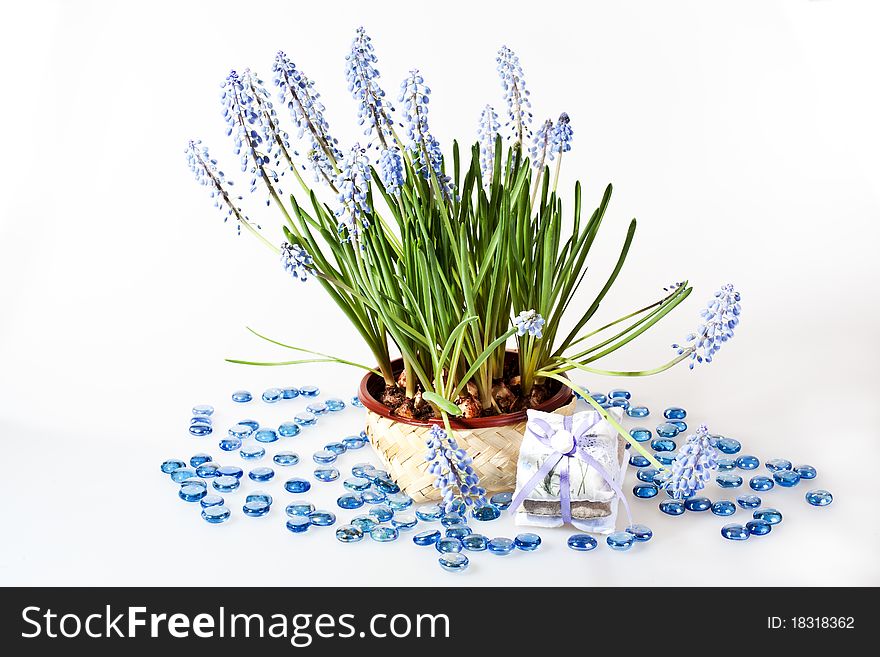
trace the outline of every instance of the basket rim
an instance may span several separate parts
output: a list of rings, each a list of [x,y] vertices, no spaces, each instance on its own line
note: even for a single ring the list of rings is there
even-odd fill
[[[426,427],[432,426],[437,421],[429,421],[399,417],[392,414],[389,408],[376,399],[370,391],[370,387],[375,387],[382,378],[372,372],[368,372],[362,379],[359,387],[358,396],[362,404],[370,411],[393,421],[415,426]],[[499,427],[516,424],[527,419],[526,409],[516,412],[486,417],[467,419],[449,417],[450,424],[453,429],[473,429]],[[570,402],[573,396],[571,389],[564,385],[560,384],[560,389],[552,396],[540,404],[534,406],[532,410],[546,411],[551,412]],[[392,371],[396,376],[403,368],[403,361],[401,357],[391,362]],[[519,352],[515,350],[507,350],[508,359]]]

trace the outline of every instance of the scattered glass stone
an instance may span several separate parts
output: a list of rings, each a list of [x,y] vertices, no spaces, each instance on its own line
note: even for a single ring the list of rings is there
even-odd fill
[[[229,437],[235,438],[242,440],[250,436],[255,430],[248,424],[240,423],[229,428],[228,433]]]
[[[743,478],[740,476],[733,473],[724,473],[717,475],[716,480],[717,485],[722,488],[735,488],[740,487],[743,483]]]
[[[170,474],[170,478],[176,483],[180,483],[192,477],[196,477],[196,471],[192,469],[188,468],[181,468],[174,471]]]
[[[418,519],[426,522],[439,521],[443,515],[443,511],[438,504],[431,504],[422,506],[416,509],[415,513]]]
[[[180,483],[180,487],[187,486],[194,486],[202,488],[203,490],[207,490],[207,484],[200,479],[194,478],[189,478]]]
[[[264,502],[270,506],[273,502],[273,497],[267,493],[261,492],[255,492],[247,495],[244,502],[259,501]]]
[[[306,516],[297,515],[287,520],[286,525],[288,530],[294,533],[302,533],[307,531],[311,525],[310,519]]]
[[[281,389],[275,388],[269,388],[262,393],[262,400],[267,403],[275,403],[279,401],[282,397],[282,393]]]
[[[319,416],[327,414],[330,411],[324,402],[316,402],[309,404],[306,408],[306,410],[314,415]]]
[[[216,476],[229,476],[241,479],[243,475],[243,471],[240,467],[236,466],[220,466],[216,472]]]
[[[736,460],[732,458],[721,458],[717,460],[718,465],[718,469],[722,471],[728,471],[732,470],[736,468]]]
[[[348,490],[355,492],[360,492],[368,490],[372,484],[368,479],[361,477],[351,477],[343,480],[343,486]]]
[[[461,538],[462,544],[465,549],[469,551],[483,551],[487,550],[488,542],[488,538],[482,534],[471,533]]]
[[[758,509],[753,512],[753,518],[757,520],[762,520],[772,525],[781,523],[783,517],[781,512],[774,508],[761,508],[763,509]]]
[[[607,396],[609,400],[618,399],[623,399],[630,400],[632,395],[631,395],[630,391],[623,389],[614,389],[609,392]]]
[[[278,465],[285,467],[297,465],[299,462],[299,457],[296,453],[288,451],[283,451],[276,454],[273,458],[273,462]]]
[[[300,394],[299,388],[294,387],[288,387],[286,388],[282,388],[282,399],[292,399],[297,398]]]
[[[212,484],[215,489],[220,492],[231,492],[239,488],[240,484],[240,480],[238,478],[231,476],[220,476],[215,478],[214,477]]]
[[[362,496],[365,503],[370,504],[379,504],[384,502],[386,498],[386,495],[371,484],[369,489],[363,491]]]
[[[402,531],[412,529],[419,522],[414,513],[402,513],[400,514],[395,514],[392,519],[391,524]]]
[[[212,421],[210,417],[206,416],[193,416],[190,421],[191,426],[197,425],[212,426]]]
[[[664,438],[659,438],[651,441],[651,448],[657,452],[670,452],[674,451],[677,447],[676,443],[672,439]]]
[[[314,475],[317,480],[324,482],[332,482],[339,478],[340,474],[336,468],[330,467],[319,467],[314,470]]]
[[[301,426],[311,426],[316,424],[317,420],[317,416],[309,412],[299,412],[294,417],[294,422]]]
[[[409,508],[413,504],[413,500],[407,495],[401,492],[386,495],[386,502],[393,510],[398,511]]]
[[[801,479],[807,480],[811,479],[815,479],[817,475],[816,469],[812,466],[804,464],[805,465],[800,465],[794,468],[794,471],[798,473]]]
[[[206,494],[200,501],[202,507],[217,506],[225,504],[224,498],[218,495],[214,494]]]
[[[646,467],[650,465],[650,461],[646,457],[639,454],[634,454],[630,456],[629,463],[631,465],[638,468]]]
[[[399,531],[396,527],[383,525],[375,526],[370,532],[370,535],[372,539],[378,542],[388,542],[396,540],[399,536]]]
[[[175,471],[186,467],[185,462],[178,459],[171,459],[163,462],[160,467],[161,471],[166,474],[171,474]],[[195,468],[196,464],[193,464]]]
[[[771,473],[783,470],[792,470],[792,462],[786,459],[777,458],[766,461],[765,465]]]
[[[379,523],[389,521],[393,517],[394,511],[386,505],[382,504],[377,504],[370,509],[369,514],[375,518]]]
[[[366,534],[370,532],[373,528],[379,524],[375,518],[367,515],[360,515],[352,518],[351,524],[357,527]]]
[[[686,499],[684,502],[685,509],[692,512],[703,512],[709,510],[713,503],[706,497],[700,496],[696,496]]]
[[[469,535],[473,533],[470,527],[464,524],[450,526],[446,530],[446,536],[450,538],[456,538],[460,540]]]
[[[723,453],[728,454],[737,454],[741,449],[741,443],[735,439],[724,437],[719,437],[715,443],[716,448]]]
[[[373,480],[374,486],[387,495],[398,493],[400,492],[400,487],[394,481],[389,478],[376,476]]]
[[[685,409],[680,407],[676,407],[672,406],[665,409],[663,414],[665,419],[676,420],[682,420],[687,417],[687,413]]]
[[[363,405],[358,396],[353,396],[351,399],[351,403],[353,407],[363,408]]]
[[[618,407],[622,408],[626,410],[630,407],[630,403],[627,399],[617,398],[610,401],[611,407]]]
[[[679,500],[665,500],[659,504],[660,511],[668,515],[677,516],[682,515],[685,510],[683,502]]]
[[[222,523],[229,519],[231,516],[230,510],[226,506],[220,505],[211,505],[213,506],[204,507],[201,512],[202,518],[209,523],[214,524]]]
[[[239,390],[232,393],[232,401],[239,403],[246,403],[252,401],[252,395],[249,391],[243,390]]]
[[[251,517],[262,517],[269,513],[271,505],[262,500],[253,500],[245,502],[242,508],[244,515]]]
[[[439,530],[427,530],[413,535],[413,541],[416,545],[423,546],[434,545],[441,537]]]
[[[658,487],[651,484],[644,484],[642,485],[637,485],[633,487],[633,494],[637,497],[643,499],[649,499],[655,497],[659,491]]]
[[[671,476],[671,472],[668,470],[663,470],[654,475],[652,482],[659,487],[663,487]]]
[[[381,478],[388,479],[390,476],[386,471],[378,469],[370,464],[368,467],[363,470],[361,474],[354,472],[354,467],[352,474],[355,474],[357,476],[363,476],[369,479],[374,482]]]
[[[299,389],[300,394],[306,397],[317,397],[320,393],[319,387],[312,385],[307,385],[305,386],[301,386]]]
[[[608,398],[605,394],[599,393],[593,393],[589,396],[600,405],[607,403]]]
[[[653,455],[654,459],[662,465],[666,466],[670,466],[675,460],[677,456],[677,452],[655,452]]]
[[[284,422],[279,425],[277,432],[280,436],[285,437],[294,437],[300,434],[302,430],[300,426],[294,422]]]
[[[342,443],[346,448],[348,450],[354,450],[363,448],[366,444],[367,440],[360,436],[350,436],[343,439]]]
[[[450,512],[444,514],[440,519],[442,526],[447,527],[454,525],[466,523],[466,518],[457,512]]]
[[[469,565],[469,560],[465,555],[456,553],[442,555],[438,560],[440,567],[447,572],[457,573],[465,571]]]
[[[748,539],[751,535],[748,529],[740,524],[732,523],[724,525],[721,529],[721,535],[726,539],[739,541]]]
[[[636,471],[636,476],[638,480],[647,483],[653,483],[655,476],[661,471],[656,468],[650,467],[646,467],[648,468],[643,468]]]
[[[528,532],[526,533],[522,533],[517,535],[514,540],[515,546],[522,551],[534,551],[539,547],[542,541],[540,536],[534,533]]]
[[[323,464],[328,464],[332,463],[337,459],[337,455],[334,451],[326,450],[319,450],[313,454],[313,459],[316,463]]]
[[[287,491],[291,493],[302,493],[306,492],[312,487],[308,480],[300,478],[291,478],[285,482],[284,486]]]
[[[288,504],[285,510],[287,515],[291,517],[298,516],[307,516],[315,510],[314,504],[307,502],[294,502],[289,504]]]
[[[258,444],[254,445],[243,445],[239,452],[242,459],[247,460],[260,460],[265,454],[265,448]]]
[[[228,436],[222,439],[221,439],[218,445],[221,450],[226,451],[234,451],[240,448],[242,443],[241,439],[233,436]]]
[[[741,495],[736,498],[736,502],[741,508],[748,509],[752,509],[760,507],[761,503],[761,498],[755,495],[749,494],[744,494],[746,495]]]
[[[182,485],[178,493],[180,498],[188,502],[195,502],[200,500],[205,497],[207,493],[205,487],[187,483],[189,484]]]
[[[770,491],[774,486],[774,481],[769,477],[758,475],[751,478],[748,485],[754,490],[760,492]]]
[[[328,511],[316,510],[309,514],[309,518],[312,524],[318,526],[330,526],[336,522],[336,517],[334,513]]]
[[[630,430],[630,434],[632,438],[638,442],[645,442],[651,439],[652,433],[649,429],[641,427],[637,427]]]
[[[194,436],[201,437],[211,434],[213,430],[212,426],[203,424],[197,424],[189,426],[189,433]]]
[[[478,521],[490,521],[498,519],[501,515],[501,510],[497,507],[491,504],[473,508],[471,516]]]
[[[647,542],[652,538],[653,534],[652,530],[646,526],[641,524],[636,524],[630,526],[625,529],[626,532],[632,535],[636,542]]]
[[[210,405],[206,404],[200,404],[202,405],[197,405],[192,408],[192,414],[195,416],[211,416],[214,412],[214,407]]]
[[[664,422],[656,427],[656,431],[658,436],[666,438],[673,438],[677,436],[680,432],[678,427],[668,422]]]
[[[348,493],[341,496],[337,499],[337,504],[340,508],[347,509],[353,509],[360,508],[364,503],[360,495],[356,493]]]
[[[238,424],[249,428],[251,431],[243,435],[239,436],[243,438],[252,433],[260,428],[260,423],[255,420],[249,419],[238,422]]]
[[[673,425],[678,429],[680,433],[685,431],[689,428],[686,422],[682,420],[669,420],[669,423]]]
[[[329,398],[324,402],[328,410],[332,412],[337,412],[343,410],[345,407],[345,403],[342,399],[336,398]]]
[[[648,417],[650,413],[648,407],[644,406],[631,406],[626,409],[626,413],[629,417],[636,418],[641,418]]]
[[[337,529],[335,533],[338,540],[345,543],[349,543],[361,541],[365,534],[358,528],[352,525],[343,525]]]
[[[765,535],[771,532],[772,527],[771,523],[761,519],[753,519],[755,520],[748,521],[745,526],[751,535]]]
[[[259,482],[263,482],[271,480],[275,475],[273,468],[265,467],[258,467],[251,470],[248,475],[251,480]]]
[[[791,487],[795,486],[799,483],[801,478],[800,474],[793,470],[780,470],[773,473],[773,479],[775,483],[783,487]]]
[[[190,463],[191,467],[196,468],[204,464],[212,461],[212,457],[208,454],[204,453],[197,453],[190,458]]]
[[[712,504],[711,510],[713,514],[724,517],[733,515],[736,511],[736,506],[734,503],[727,500],[721,500]]]
[[[806,493],[805,498],[808,503],[814,506],[823,507],[831,504],[833,500],[833,496],[829,491],[822,489],[813,489]]]
[[[598,543],[595,538],[587,534],[577,533],[570,536],[567,540],[568,547],[577,551],[590,551],[596,548]]]
[[[501,556],[507,555],[511,553],[515,546],[513,540],[505,537],[497,537],[489,540],[487,547],[489,552]]]
[[[276,431],[272,429],[263,428],[258,430],[254,433],[254,437],[256,441],[263,443],[271,443],[275,442],[279,439],[278,435]]]
[[[741,455],[736,460],[736,466],[743,470],[754,470],[761,464],[758,458],[752,455]]]
[[[347,449],[345,445],[341,442],[332,442],[324,445],[324,450],[329,451],[337,455],[337,456],[343,454]]]
[[[439,539],[435,544],[436,551],[443,553],[458,553],[462,551],[463,545],[459,538],[451,537],[444,537]]]
[[[633,535],[625,531],[618,531],[607,536],[606,541],[610,548],[616,551],[627,551],[633,546],[635,539]]]

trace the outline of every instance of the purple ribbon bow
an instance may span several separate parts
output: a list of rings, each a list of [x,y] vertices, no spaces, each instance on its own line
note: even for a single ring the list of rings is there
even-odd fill
[[[569,464],[571,458],[576,457],[595,469],[623,504],[631,526],[632,518],[628,503],[622,491],[614,479],[600,463],[586,451],[582,441],[593,427],[600,422],[601,416],[594,412],[592,422],[583,422],[575,434],[573,430],[573,420],[571,416],[563,416],[563,427],[561,431],[554,429],[544,420],[533,418],[528,421],[526,431],[534,436],[539,442],[553,450],[536,472],[522,488],[512,501],[510,507],[511,512],[515,511],[544,477],[560,463],[560,498],[562,518],[565,524],[571,523],[571,498]]]

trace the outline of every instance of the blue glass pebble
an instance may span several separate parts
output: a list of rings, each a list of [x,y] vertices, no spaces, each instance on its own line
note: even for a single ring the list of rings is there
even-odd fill
[[[197,453],[190,458],[190,466],[194,468],[198,468],[199,466],[212,461],[212,457],[208,454],[204,453]]]
[[[220,476],[215,478],[214,477],[212,484],[215,489],[220,492],[231,492],[239,488],[240,484],[240,480],[238,478],[231,476]]]
[[[609,402],[610,403],[601,404],[601,408],[606,409],[606,410],[612,407],[611,403]]]
[[[643,468],[636,471],[636,476],[638,480],[643,482],[650,483],[654,483],[654,477],[661,471],[656,468],[650,467],[646,467],[648,468]]]
[[[300,386],[299,390],[300,394],[306,397],[317,397],[320,393],[319,387],[312,385]]]
[[[463,545],[459,538],[451,537],[442,537],[434,544],[437,551],[443,553],[457,553],[462,551]]]
[[[282,389],[282,399],[292,399],[297,398],[300,394],[299,389],[295,387],[287,387]]]
[[[211,416],[214,412],[214,407],[210,405],[206,404],[200,404],[202,405],[197,405],[192,408],[192,414],[195,416]]]
[[[737,467],[737,463],[735,459],[731,458],[721,458],[717,459],[718,469],[722,471],[729,471],[734,469]]]
[[[488,544],[488,538],[482,534],[471,533],[461,538],[461,541],[464,548],[469,551],[486,551]]]
[[[229,476],[241,479],[243,475],[243,471],[240,467],[236,466],[220,466],[216,472],[216,476]]]
[[[170,474],[170,478],[176,483],[180,483],[192,477],[196,477],[196,472],[194,469],[186,468],[181,468],[174,471]]]
[[[610,401],[611,407],[617,407],[622,408],[625,410],[629,409],[630,403],[627,399],[617,398]]]
[[[263,428],[258,430],[254,433],[254,437],[256,441],[263,443],[271,443],[275,442],[279,439],[278,435],[276,431],[272,429]]]
[[[374,466],[368,464],[367,467],[363,468],[360,473],[355,472],[356,465],[352,469],[352,473],[356,476],[362,476],[367,478],[374,482],[381,478],[387,478],[389,477],[388,473],[383,470],[378,469]]]
[[[364,536],[363,532],[358,528],[352,525],[343,525],[337,529],[335,533],[336,537],[340,542],[349,543],[361,541]]]
[[[267,467],[258,467],[251,470],[248,475],[251,480],[259,482],[263,482],[271,480],[274,476],[274,469]]]
[[[646,467],[650,465],[650,461],[646,457],[639,454],[634,454],[630,456],[629,463],[631,465],[638,468]]]
[[[685,431],[689,428],[686,422],[682,420],[669,420],[669,423],[673,425],[678,429],[680,433]]]
[[[244,390],[240,390],[232,393],[232,401],[239,403],[246,403],[251,401],[253,397],[249,391]]]
[[[190,426],[199,425],[212,426],[212,420],[209,416],[195,415],[190,420]]]
[[[759,536],[769,534],[773,526],[765,520],[760,519],[756,519],[747,522],[745,526],[750,534]]]
[[[287,515],[291,517],[300,516],[307,516],[315,510],[314,505],[308,502],[295,502],[288,504],[285,510]]]
[[[189,486],[195,486],[207,490],[207,484],[200,479],[194,478],[189,478],[180,483],[180,487]]]
[[[726,539],[739,541],[748,539],[751,535],[748,529],[741,524],[731,523],[723,526],[720,531],[722,536]]]
[[[171,459],[163,462],[160,467],[162,472],[166,474],[171,474],[175,471],[186,467],[185,462],[178,459]],[[196,464],[193,464],[195,468]]]
[[[379,504],[384,502],[387,495],[371,484],[369,488],[362,493],[362,498],[366,504]]]
[[[763,492],[771,490],[774,486],[774,481],[768,477],[760,475],[756,475],[751,478],[749,482],[749,487],[758,492]]]
[[[741,443],[735,439],[723,437],[719,437],[715,443],[716,448],[723,453],[728,454],[735,454],[739,452],[741,448]]]
[[[228,432],[228,436],[242,440],[250,436],[255,431],[249,424],[239,423],[229,428]]]
[[[733,515],[736,511],[736,506],[734,503],[727,500],[721,500],[712,504],[711,510],[713,514],[724,517]]]
[[[375,477],[373,480],[374,486],[387,495],[398,493],[400,492],[400,488],[394,481],[389,478],[383,477]]]
[[[347,448],[342,442],[332,442],[325,445],[324,448],[325,451],[329,451],[338,456],[346,452]]]
[[[792,470],[792,462],[786,459],[772,459],[766,462],[765,464],[767,468],[771,473],[783,470]]]
[[[449,526],[446,530],[446,537],[452,538],[456,538],[460,540],[469,535],[473,533],[470,527],[464,524]]]
[[[343,486],[348,490],[355,492],[363,492],[370,488],[372,484],[368,479],[361,477],[351,477],[343,480]]]
[[[243,445],[239,452],[242,459],[247,460],[260,460],[265,454],[265,448],[258,444],[254,445],[248,444],[250,445]]]
[[[355,517],[351,520],[351,524],[357,527],[366,534],[370,532],[373,528],[379,524],[375,518],[367,515],[360,515]],[[439,530],[437,533],[439,538]]]
[[[446,527],[459,524],[466,523],[466,518],[457,512],[450,512],[443,515],[440,520],[442,525]]]
[[[676,407],[672,406],[665,409],[663,414],[665,419],[676,420],[682,420],[686,418],[687,414],[686,410],[680,407]]]
[[[225,504],[224,498],[218,495],[214,494],[206,494],[200,501],[202,507],[217,506]]]
[[[797,485],[800,481],[801,477],[795,470],[780,470],[773,473],[773,479],[775,483],[783,487],[792,487]]]
[[[325,400],[325,404],[328,410],[332,412],[337,412],[343,410],[345,407],[345,403],[342,399],[336,398],[330,398]]]
[[[753,514],[753,518],[757,520],[762,520],[767,522],[772,525],[781,523],[783,517],[780,511],[774,508],[762,508],[754,511]]]
[[[696,512],[703,512],[709,510],[713,504],[708,498],[701,496],[695,496],[684,500],[684,506],[687,511]]]
[[[334,513],[328,511],[316,510],[309,514],[309,518],[312,524],[318,526],[330,526],[336,522],[336,517]]]
[[[281,389],[277,388],[269,388],[262,393],[262,400],[267,403],[275,403],[279,401],[282,397],[282,393]]]
[[[287,520],[286,525],[288,530],[294,533],[302,533],[307,531],[311,526],[311,520],[306,516],[297,515]]]
[[[260,428],[260,423],[255,420],[250,419],[246,419],[236,423],[251,430],[238,437],[245,437],[251,434]]]
[[[677,447],[676,443],[672,439],[664,438],[659,438],[651,441],[651,448],[657,452],[669,452],[674,451]]]
[[[614,389],[608,392],[608,400],[619,399],[623,399],[630,400],[632,395],[631,395],[630,391],[623,389]]]
[[[655,497],[659,491],[658,487],[651,484],[641,484],[633,487],[633,495],[642,499],[649,499]]]
[[[180,498],[188,502],[196,502],[205,497],[207,493],[205,487],[192,484],[184,484],[180,489],[178,493]]]
[[[805,494],[805,498],[808,503],[813,506],[822,507],[830,505],[833,500],[833,496],[829,491],[822,489],[814,489],[809,491]]]
[[[294,422],[301,426],[311,426],[317,424],[317,416],[309,412],[299,412],[294,417]]]
[[[202,518],[209,523],[214,524],[219,524],[224,522],[230,518],[231,514],[229,509],[222,505],[212,505],[202,509],[201,514]]]
[[[658,436],[665,438],[673,438],[677,436],[680,432],[678,427],[668,422],[666,422],[657,426],[656,429]]]
[[[740,455],[736,460],[736,466],[743,470],[754,470],[760,465],[760,461],[757,457],[750,455]]]
[[[308,491],[311,487],[310,481],[300,478],[291,478],[285,482],[284,486],[287,491],[291,493],[303,493]]]
[[[296,453],[288,451],[283,451],[273,455],[273,462],[280,466],[287,467],[297,465],[299,462],[299,457]]]
[[[380,522],[385,522],[390,520],[394,516],[394,511],[386,505],[382,504],[379,504],[374,506],[370,509],[369,514],[375,518]]]
[[[267,515],[271,508],[271,504],[267,503],[266,501],[257,499],[257,500],[246,501],[242,508],[244,515],[251,517],[261,517]]]
[[[406,513],[394,514],[391,521],[392,525],[402,531],[411,529],[417,525],[418,520],[414,513]]]
[[[313,402],[306,407],[306,410],[316,416],[326,415],[329,411],[329,410],[325,403],[321,402]]]
[[[226,451],[234,451],[240,448],[242,443],[241,439],[233,436],[228,436],[222,439],[221,439],[218,445],[221,450]]]
[[[740,476],[733,473],[723,473],[716,476],[716,482],[719,487],[724,488],[735,488],[740,487],[743,483],[743,478]]]
[[[319,450],[313,454],[313,459],[316,463],[323,464],[328,464],[332,463],[337,459],[337,455],[334,451],[326,450]]]
[[[211,434],[213,430],[212,426],[204,424],[194,424],[189,427],[189,433],[194,436],[201,437]]]
[[[351,402],[352,406],[359,408],[363,408],[363,405],[358,396],[354,396],[351,398]]]
[[[511,553],[515,546],[513,540],[505,537],[497,537],[490,540],[487,546],[489,552],[501,556],[507,555]]]
[[[442,569],[448,572],[457,573],[465,571],[469,565],[469,559],[464,555],[456,553],[446,554],[438,558],[438,562]]]
[[[632,438],[638,442],[645,442],[651,439],[652,433],[649,429],[641,427],[637,427],[630,430],[630,434]]]
[[[496,506],[489,504],[473,508],[471,515],[473,518],[479,521],[490,521],[498,519],[501,515],[501,511]]]
[[[653,454],[654,459],[662,465],[666,466],[670,466],[675,460],[677,456],[677,452],[657,452]]]
[[[380,525],[375,527],[369,532],[372,539],[378,542],[390,542],[396,540],[399,536],[399,530],[392,526]]]
[[[261,501],[266,503],[270,505],[273,503],[273,497],[267,493],[260,491],[248,494],[245,499],[246,502],[253,501]]]
[[[355,450],[363,448],[366,444],[367,440],[360,436],[349,436],[342,439],[342,443],[346,448],[348,450]]]
[[[596,548],[598,544],[595,538],[587,534],[578,533],[570,536],[567,540],[568,547],[577,551],[590,551]]]
[[[407,495],[401,492],[386,494],[386,502],[393,510],[398,511],[409,508],[413,504],[413,500]]]
[[[647,542],[653,537],[653,533],[651,529],[644,525],[640,524],[637,524],[626,527],[625,531],[633,536],[636,542]]]
[[[805,465],[800,465],[794,468],[794,471],[798,473],[803,480],[815,479],[817,475],[816,469],[812,466],[804,464]]]
[[[674,516],[678,516],[683,514],[685,510],[683,502],[679,500],[665,500],[659,504],[660,511],[668,515]]]
[[[316,479],[323,482],[332,482],[339,478],[340,474],[336,468],[330,467],[319,467],[314,470],[313,474]]]
[[[284,422],[279,425],[277,432],[281,437],[294,437],[300,434],[302,430],[300,426],[294,422]]]
[[[350,493],[340,496],[337,500],[337,504],[340,508],[347,509],[353,509],[360,508],[364,503],[360,495],[356,493]]]
[[[418,519],[423,521],[430,522],[440,520],[443,515],[443,510],[436,504],[422,506],[416,509],[415,513]]]
[[[618,531],[607,536],[606,542],[611,549],[617,551],[626,551],[632,548],[635,541],[634,536],[628,532],[624,531]]]
[[[605,394],[599,393],[593,393],[589,396],[600,405],[607,403],[608,398]]]
[[[648,407],[644,406],[631,406],[625,410],[628,417],[635,418],[641,418],[648,417],[650,413]]]
[[[761,503],[761,498],[755,495],[749,494],[744,494],[746,495],[741,495],[736,498],[736,502],[741,508],[748,509],[752,509],[760,507]]]
[[[519,534],[514,538],[515,547],[523,551],[535,551],[541,544],[542,540],[540,536],[534,533],[528,532]]]

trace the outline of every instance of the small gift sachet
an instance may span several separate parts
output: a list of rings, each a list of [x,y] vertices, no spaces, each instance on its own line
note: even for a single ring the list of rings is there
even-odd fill
[[[571,416],[543,412],[530,409],[523,441],[519,452],[516,487],[510,511],[516,511],[516,524],[552,527],[570,523],[581,530],[597,533],[614,532],[618,500],[622,500],[629,515],[628,505],[620,488],[625,473],[626,463],[625,441],[597,411],[591,410],[577,413]],[[607,411],[619,422],[622,418],[622,408],[612,408]]]

